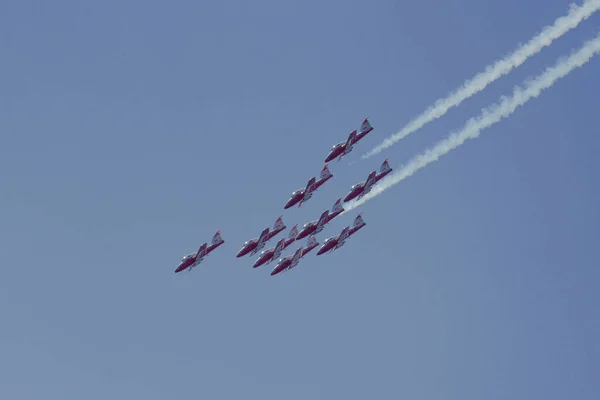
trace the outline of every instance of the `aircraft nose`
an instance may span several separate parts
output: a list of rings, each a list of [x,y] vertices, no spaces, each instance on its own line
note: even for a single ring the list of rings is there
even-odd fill
[[[296,240],[300,240],[307,236],[308,231],[305,229],[304,229],[300,231],[296,237],[295,241]]]
[[[236,256],[237,258],[238,256],[238,258],[243,256],[245,251],[245,250],[244,246],[243,248],[239,250]]]
[[[281,272],[285,269],[284,264],[277,264],[273,269],[270,274],[272,276],[277,274]]]

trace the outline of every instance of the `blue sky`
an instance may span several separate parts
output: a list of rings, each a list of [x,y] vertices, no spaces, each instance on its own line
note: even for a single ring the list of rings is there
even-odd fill
[[[593,399],[600,390],[600,319],[597,312],[600,247],[600,202],[597,107],[599,58],[570,74],[513,115],[365,205],[333,221],[317,239],[337,235],[360,211],[367,225],[332,255],[307,255],[293,271],[271,278],[272,265],[253,270],[254,258],[235,259],[240,246],[282,215],[288,227],[315,219],[387,157],[394,169],[464,124],[466,120],[597,33],[600,15],[595,15],[516,69],[455,109],[375,157],[362,161],[359,156],[398,130],[432,103],[568,11],[567,2],[557,0],[429,2],[241,1],[54,2],[4,1],[0,6],[0,165],[2,169],[0,215],[3,266],[0,277],[0,397],[14,399],[189,399],[417,398],[422,399]],[[331,145],[345,138],[368,114],[374,129],[345,160],[329,165],[334,176],[300,209],[282,210],[291,192],[319,173]],[[210,239],[219,228],[226,242],[192,272],[172,273],[182,257]]]

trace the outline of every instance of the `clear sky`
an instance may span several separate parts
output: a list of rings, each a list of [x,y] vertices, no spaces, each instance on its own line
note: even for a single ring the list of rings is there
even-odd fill
[[[367,225],[334,254],[306,256],[294,270],[272,277],[272,265],[252,269],[255,257],[235,258],[240,246],[282,215],[288,227],[315,219],[387,157],[394,169],[461,126],[466,120],[598,33],[600,14],[594,16],[513,71],[444,116],[367,161],[359,158],[434,102],[568,12],[566,0],[371,1],[105,1],[99,2],[6,0],[0,3],[0,244],[0,397],[4,399],[368,399],[456,399],[465,400],[596,399],[600,388],[599,314],[600,210],[598,111],[600,56],[569,75],[513,115],[376,198],[329,224],[317,240],[337,235],[360,211]],[[344,139],[368,115],[375,128],[346,159],[329,165],[334,176],[301,209],[282,210],[291,193],[320,171],[331,145]],[[193,271],[173,274],[180,260],[220,229],[226,242]]]

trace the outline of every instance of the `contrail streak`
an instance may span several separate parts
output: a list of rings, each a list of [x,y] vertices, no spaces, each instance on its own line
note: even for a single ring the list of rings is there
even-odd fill
[[[582,6],[571,5],[569,13],[555,20],[554,24],[546,27],[536,36],[506,57],[486,67],[484,71],[467,81],[458,89],[444,98],[438,99],[435,103],[401,130],[387,138],[380,144],[367,153],[361,156],[362,160],[368,158],[391,146],[421,128],[426,124],[442,116],[451,108],[457,106],[463,101],[481,91],[487,86],[523,63],[530,57],[537,53],[570,30],[576,27],[584,20],[600,9],[600,0],[586,0]]]
[[[347,212],[363,204],[367,201],[377,196],[389,188],[414,174],[418,170],[437,160],[443,155],[460,146],[468,139],[475,139],[480,135],[480,131],[493,125],[502,119],[510,116],[518,107],[523,105],[528,101],[539,96],[542,91],[549,88],[559,79],[564,77],[575,69],[581,67],[600,51],[600,33],[596,38],[587,42],[577,52],[573,53],[567,58],[560,59],[555,66],[547,68],[543,74],[528,82],[525,88],[515,87],[512,97],[503,97],[501,102],[483,110],[479,117],[469,119],[461,131],[452,133],[445,139],[439,142],[433,147],[409,161],[407,165],[392,173],[385,178],[366,195],[358,201],[344,206]]]

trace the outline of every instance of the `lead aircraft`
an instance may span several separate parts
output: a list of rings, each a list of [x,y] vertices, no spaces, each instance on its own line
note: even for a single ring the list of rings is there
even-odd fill
[[[253,255],[264,248],[265,244],[271,239],[286,228],[286,226],[283,222],[282,215],[274,223],[272,232],[268,227],[264,229],[259,237],[251,239],[245,242],[243,246],[239,251],[236,256],[238,258],[249,254]]]
[[[182,258],[182,260],[174,272],[177,273],[189,268],[189,272],[195,267],[201,263],[206,256],[224,243],[219,231],[213,236],[210,246],[205,241],[199,248],[197,252],[189,254]]]
[[[359,133],[355,130],[350,133],[345,142],[341,142],[334,145],[325,160],[326,164],[338,157],[338,162],[343,157],[352,151],[353,145],[359,141],[370,132],[374,129],[373,128],[368,120],[368,117],[366,117],[361,125]]]
[[[349,192],[344,199],[344,202],[348,202],[355,198],[359,199],[371,191],[372,187],[384,177],[392,171],[392,169],[389,165],[387,158],[380,167],[379,174],[376,173],[376,171],[372,171],[369,175],[366,181],[356,184],[352,186]]]
[[[292,207],[297,204],[299,204],[299,208],[305,202],[311,198],[314,191],[315,191],[327,181],[334,176],[329,170],[326,164],[321,171],[318,181],[315,177],[310,178],[307,184],[304,189],[299,189],[293,192],[290,198],[284,207],[284,209],[288,209]]]
[[[347,226],[343,228],[340,234],[336,236],[328,238],[324,242],[322,247],[318,250],[317,255],[321,255],[327,252],[331,252],[343,246],[346,240],[355,233],[366,225],[359,213],[355,219],[352,227]]]

